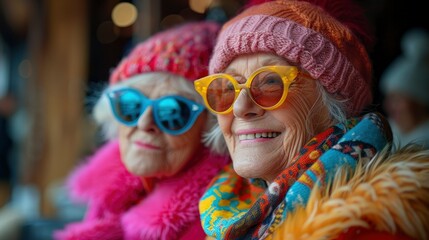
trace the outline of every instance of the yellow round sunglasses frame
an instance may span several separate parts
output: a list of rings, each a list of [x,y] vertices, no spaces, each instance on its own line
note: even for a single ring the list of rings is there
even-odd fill
[[[205,104],[208,109],[214,113],[219,114],[227,114],[231,112],[233,108],[233,104],[236,100],[242,88],[247,90],[252,101],[257,105],[263,109],[268,110],[272,110],[277,108],[283,103],[287,96],[290,84],[294,82],[295,78],[298,76],[299,72],[298,68],[294,66],[265,66],[258,69],[254,72],[251,75],[246,81],[247,82],[241,84],[232,76],[228,74],[223,73],[210,75],[199,79],[194,82],[194,86],[196,91],[201,95],[204,100]],[[249,91],[249,89],[254,78],[260,73],[265,71],[269,71],[277,73],[281,78],[283,82],[284,86],[284,91],[280,100],[274,105],[270,107],[266,107],[262,106],[255,101]],[[217,78],[226,78],[233,84],[235,93],[234,101],[228,109],[222,112],[215,111],[208,103],[207,98],[207,90],[209,85]]]

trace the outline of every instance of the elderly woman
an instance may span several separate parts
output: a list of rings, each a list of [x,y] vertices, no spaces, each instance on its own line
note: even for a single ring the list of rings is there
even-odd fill
[[[274,235],[282,239],[340,239],[353,234],[366,233],[375,235],[400,237],[404,235],[423,238],[428,236],[429,212],[427,208],[429,189],[428,163],[411,157],[410,171],[393,171],[402,178],[377,179],[374,172],[379,171],[382,160],[372,160],[391,140],[391,132],[387,122],[381,115],[374,113],[361,114],[364,108],[371,103],[371,66],[365,45],[370,42],[365,28],[361,10],[350,1],[313,1],[280,0],[253,4],[223,26],[210,61],[210,75],[194,82],[195,88],[202,96],[208,109],[217,114],[219,128],[213,131],[210,137],[214,143],[214,148],[221,149],[222,133],[232,159],[232,165],[226,168],[213,182],[200,201],[200,212],[205,233],[217,239],[263,239]],[[368,176],[356,177],[362,184],[360,193],[349,199],[344,197],[359,184],[348,185],[347,181],[355,172],[372,174]],[[368,184],[372,180],[379,180],[379,193]],[[331,189],[339,189],[335,195],[329,195]],[[380,219],[372,219],[378,212]],[[422,159],[429,159],[428,152]],[[418,176],[420,169],[426,170]],[[387,201],[391,196],[395,201]],[[354,205],[346,201],[360,203]],[[385,194],[383,199],[379,194]]]
[[[85,163],[74,171],[69,182],[73,196],[88,203],[87,214],[82,222],[69,224],[64,230],[55,233],[55,239],[106,239],[204,239],[206,235],[201,227],[198,209],[198,202],[210,181],[228,162],[229,158],[209,151],[202,142],[203,133],[208,131],[216,121],[213,115],[206,111],[201,98],[194,90],[192,82],[197,78],[207,75],[209,59],[220,27],[215,23],[203,22],[201,23],[189,23],[157,34],[137,46],[119,65],[111,74],[109,86],[97,103],[94,110],[94,116],[103,127],[110,140]]]

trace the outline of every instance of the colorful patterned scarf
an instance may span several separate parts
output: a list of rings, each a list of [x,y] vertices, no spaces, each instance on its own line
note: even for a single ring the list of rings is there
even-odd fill
[[[208,235],[217,239],[261,239],[270,235],[281,222],[287,217],[287,213],[294,210],[297,204],[306,206],[312,187],[316,184],[330,183],[338,168],[347,167],[354,169],[357,161],[371,158],[387,144],[392,138],[390,129],[387,122],[380,114],[371,113],[359,118],[349,119],[345,124],[338,124],[317,135],[306,144],[294,159],[292,165],[286,169],[267,187],[262,186],[261,181],[244,179],[237,175],[230,165],[214,179],[210,187],[201,199],[199,205],[203,228]]]

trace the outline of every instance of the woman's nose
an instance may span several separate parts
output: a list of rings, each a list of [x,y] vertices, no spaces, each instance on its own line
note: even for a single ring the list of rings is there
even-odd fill
[[[151,133],[155,133],[160,132],[160,131],[155,122],[153,115],[153,108],[150,106],[145,109],[145,110],[141,115],[138,120],[137,124],[137,128],[143,131]]]
[[[242,89],[233,105],[233,112],[235,117],[240,118],[249,118],[263,115],[265,111],[265,110],[260,107],[254,103],[250,96],[248,91],[246,89]]]

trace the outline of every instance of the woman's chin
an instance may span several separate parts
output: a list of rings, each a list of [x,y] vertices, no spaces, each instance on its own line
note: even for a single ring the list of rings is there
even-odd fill
[[[244,178],[262,178],[263,176],[263,172],[262,174],[261,168],[259,168],[256,166],[252,167],[245,163],[238,163],[234,162],[233,166],[236,173],[240,176]]]

